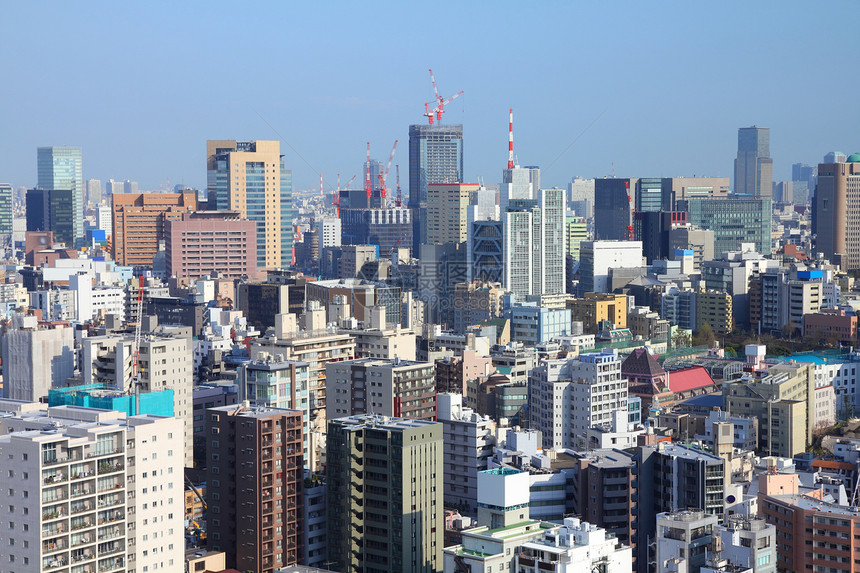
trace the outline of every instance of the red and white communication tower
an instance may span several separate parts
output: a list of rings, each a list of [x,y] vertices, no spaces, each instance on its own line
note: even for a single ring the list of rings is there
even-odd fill
[[[372,193],[371,186],[370,163],[370,143],[368,140],[367,144],[366,159],[366,163],[365,168],[366,172],[365,176],[366,182],[365,180],[366,195],[369,203]]]
[[[508,169],[513,169],[514,165],[513,142],[513,118],[512,107],[509,110],[509,140]]]

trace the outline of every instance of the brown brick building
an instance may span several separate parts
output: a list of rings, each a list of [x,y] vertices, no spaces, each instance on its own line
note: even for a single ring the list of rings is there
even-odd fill
[[[157,253],[159,241],[165,241],[166,221],[180,219],[184,213],[194,212],[197,208],[197,191],[189,190],[178,193],[158,193],[114,194],[112,200],[113,249],[112,256],[117,264],[129,266],[152,266],[153,256]]]
[[[285,566],[296,564],[301,551],[303,526],[300,522],[303,479],[303,440],[301,411],[262,407],[225,406],[207,409],[207,518],[208,548],[227,553],[227,566],[244,571],[271,573]]]

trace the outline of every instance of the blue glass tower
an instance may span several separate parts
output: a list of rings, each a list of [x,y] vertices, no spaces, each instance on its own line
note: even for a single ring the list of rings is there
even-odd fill
[[[46,190],[71,191],[72,209],[72,238],[75,243],[84,241],[84,189],[82,169],[82,152],[80,147],[39,147],[37,151],[37,187]]]

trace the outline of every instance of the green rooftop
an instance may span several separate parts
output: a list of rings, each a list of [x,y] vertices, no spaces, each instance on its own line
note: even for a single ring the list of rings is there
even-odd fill
[[[860,163],[860,153],[853,153],[847,157],[846,162],[851,163]]]

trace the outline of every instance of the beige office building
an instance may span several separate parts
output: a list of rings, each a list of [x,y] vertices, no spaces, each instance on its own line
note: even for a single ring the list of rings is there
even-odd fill
[[[478,190],[480,186],[476,184],[462,183],[440,183],[427,185],[427,209],[428,213],[427,230],[427,244],[461,243],[466,241],[468,236],[467,215],[467,210],[470,200],[470,193]]]
[[[291,172],[284,168],[279,141],[258,141],[238,142],[234,140],[209,140],[207,144],[207,188],[210,210],[238,211],[241,217],[257,223],[257,263],[259,268],[285,268],[290,265],[292,257],[292,191]]]

